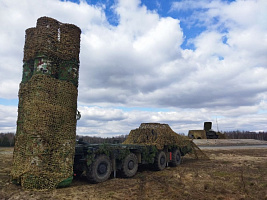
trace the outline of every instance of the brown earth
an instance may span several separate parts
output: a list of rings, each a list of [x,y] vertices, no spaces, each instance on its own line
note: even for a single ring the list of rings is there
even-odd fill
[[[71,187],[58,189],[47,191],[25,191],[20,187],[9,182],[9,175],[12,162],[12,148],[0,148],[0,199],[8,199],[12,200],[19,199],[31,200],[36,199],[66,199],[74,200],[83,199],[136,199],[140,200],[161,199],[204,199],[231,200],[229,199],[249,200],[253,199],[258,200],[267,200],[267,148],[257,149],[218,150],[205,150],[205,153],[209,155],[210,160],[197,160],[189,156],[185,156],[181,165],[175,168],[168,168],[163,171],[153,171],[146,167],[141,167],[135,177],[129,179],[117,178],[112,178],[104,183],[96,184],[91,184],[87,182],[85,178],[74,180]]]

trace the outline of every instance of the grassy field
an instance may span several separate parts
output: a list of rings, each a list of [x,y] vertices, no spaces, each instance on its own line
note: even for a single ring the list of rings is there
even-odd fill
[[[81,199],[134,199],[139,200],[162,199],[197,199],[228,200],[232,199],[245,200],[249,200],[253,199],[258,200],[267,200],[267,148],[257,149],[221,150],[205,150],[205,152],[210,158],[210,160],[197,160],[192,157],[185,157],[182,164],[174,169],[169,167],[165,170],[156,172],[152,171],[145,167],[141,167],[136,176],[130,179],[114,178],[100,184],[91,184],[87,182],[85,178],[73,181],[71,187],[52,190],[53,191],[25,191],[19,186],[14,185],[9,182],[9,174],[12,163],[12,148],[0,148],[0,199],[8,199],[12,200],[19,199],[31,200],[36,199],[56,199],[60,200],[65,199],[76,200]]]

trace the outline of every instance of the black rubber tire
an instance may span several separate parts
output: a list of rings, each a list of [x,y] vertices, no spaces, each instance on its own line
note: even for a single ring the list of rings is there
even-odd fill
[[[130,154],[126,156],[122,163],[122,168],[121,173],[122,171],[122,176],[127,178],[132,177],[135,175],[138,169],[138,160],[135,154],[134,153],[130,153]]]
[[[74,173],[74,178],[80,178],[83,172],[84,171],[75,170]]]
[[[104,155],[99,155],[94,161],[88,168],[87,173],[87,178],[90,182],[94,183],[98,183],[106,181],[108,179],[109,179],[111,172],[111,162],[108,156]]]
[[[181,164],[181,157],[182,159],[180,150],[176,149],[172,151],[172,158],[170,163],[172,167],[175,167]]]
[[[154,165],[154,169],[158,171],[160,171],[166,168],[166,159],[167,161],[166,155],[164,151],[159,151],[161,152],[158,152],[155,158]]]

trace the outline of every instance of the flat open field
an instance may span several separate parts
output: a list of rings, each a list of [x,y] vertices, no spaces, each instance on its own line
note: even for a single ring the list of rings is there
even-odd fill
[[[252,139],[194,139],[193,142],[199,146],[244,146],[261,145],[266,145],[267,147],[267,141],[258,140]]]
[[[208,150],[203,150],[210,158],[210,160],[197,160],[189,156],[185,156],[181,165],[175,168],[168,168],[163,171],[152,171],[144,167],[140,169],[136,176],[130,179],[114,178],[100,184],[90,184],[84,179],[74,180],[71,187],[52,190],[53,191],[25,191],[19,186],[14,185],[9,182],[9,174],[12,161],[12,148],[0,148],[0,199],[8,199],[12,200],[19,199],[31,200],[36,199],[56,199],[60,200],[65,199],[75,200],[82,199],[136,199],[140,200],[161,199],[203,199],[231,200],[229,199],[249,200],[253,199],[258,200],[267,200],[267,148],[248,149]]]

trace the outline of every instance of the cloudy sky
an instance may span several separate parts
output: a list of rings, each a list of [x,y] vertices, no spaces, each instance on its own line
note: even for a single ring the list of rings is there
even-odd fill
[[[77,134],[106,137],[124,134],[128,134],[131,129],[135,129],[143,122],[153,122],[168,123],[175,132],[187,134],[189,129],[202,129],[204,121],[212,121],[214,130],[228,131],[233,130],[267,131],[267,0],[129,0],[73,0],[69,1],[51,0],[0,0],[0,132],[15,132],[16,127],[19,84],[22,78],[22,69],[23,49],[26,29],[36,26],[36,21],[39,17],[48,16],[64,23],[73,23],[82,29],[81,40],[79,92],[78,103],[82,118],[78,121]]]

